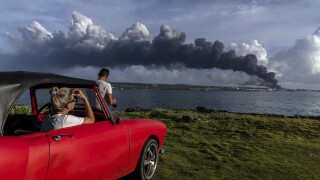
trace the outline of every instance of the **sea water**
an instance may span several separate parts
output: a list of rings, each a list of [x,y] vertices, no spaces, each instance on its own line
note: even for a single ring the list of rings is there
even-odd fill
[[[132,89],[113,89],[113,96],[117,99],[118,105],[117,110],[124,110],[129,107],[156,108],[179,109],[196,109],[197,106],[201,106],[215,110],[223,110],[231,112],[248,113],[271,114],[287,115],[291,116],[295,115],[316,116],[320,116],[320,92],[310,92],[306,91],[292,92],[270,92],[264,91],[260,92],[244,91],[207,91],[185,90],[154,90]]]

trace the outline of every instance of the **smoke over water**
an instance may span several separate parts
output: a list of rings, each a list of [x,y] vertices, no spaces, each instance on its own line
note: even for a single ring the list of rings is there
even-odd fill
[[[254,76],[256,80],[250,81],[251,85],[265,86],[273,88],[279,88],[278,82],[275,78],[275,72],[268,72],[267,68],[258,64],[257,56],[250,54],[243,56],[237,56],[234,50],[225,52],[224,44],[218,41],[210,42],[203,38],[198,38],[192,43],[185,43],[186,35],[184,32],[177,32],[167,25],[161,26],[159,34],[151,40],[148,40],[149,32],[145,25],[139,23],[135,23],[129,28],[118,38],[107,32],[99,26],[93,24],[92,20],[78,12],[72,12],[72,19],[67,36],[61,31],[56,31],[52,33],[47,30],[38,22],[33,22],[28,26],[19,28],[22,35],[22,42],[16,54],[5,57],[13,63],[6,64],[9,68],[18,64],[22,65],[27,69],[37,70],[52,69],[64,69],[71,68],[76,66],[81,67],[93,66],[94,67],[117,67],[122,68],[133,65],[140,65],[152,68],[164,67],[170,69],[184,68],[199,69],[210,69],[214,68],[244,72],[251,76]]]

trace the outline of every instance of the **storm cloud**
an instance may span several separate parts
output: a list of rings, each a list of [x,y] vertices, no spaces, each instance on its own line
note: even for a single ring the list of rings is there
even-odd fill
[[[6,60],[5,65],[7,69],[13,69],[18,65],[26,70],[42,71],[50,69],[69,69],[75,67],[98,67],[125,68],[129,66],[142,66],[150,68],[182,69],[187,68],[201,70],[208,70],[216,68],[223,70],[229,70],[237,72],[243,72],[252,77],[248,83],[252,85],[260,85],[279,89],[278,82],[275,78],[275,73],[269,72],[265,66],[259,65],[256,55],[252,54],[242,54],[238,55],[235,50],[226,51],[224,44],[218,41],[212,42],[208,41],[204,38],[195,39],[193,43],[186,43],[186,34],[183,32],[179,32],[166,25],[161,26],[159,34],[150,41],[148,39],[150,34],[147,28],[144,24],[137,22],[125,30],[119,38],[110,33],[106,32],[103,28],[93,23],[91,19],[75,11],[72,14],[72,20],[70,25],[68,35],[61,31],[50,32],[38,22],[34,21],[29,25],[24,27],[20,27],[21,39],[21,43],[17,43],[18,51],[14,54],[6,55],[1,58]]]

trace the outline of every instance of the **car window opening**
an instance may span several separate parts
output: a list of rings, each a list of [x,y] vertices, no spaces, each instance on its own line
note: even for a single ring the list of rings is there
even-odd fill
[[[3,129],[3,136],[16,136],[28,134],[39,133],[41,124],[46,115],[50,113],[50,106],[43,108],[40,113],[39,111],[42,106],[51,102],[50,88],[37,89],[34,94],[35,94],[37,106],[35,112],[37,112],[38,118],[32,111],[31,98],[32,100],[31,94],[29,89],[23,93],[12,107],[6,120]],[[101,109],[100,103],[94,92],[93,88],[80,88],[87,97],[93,111],[95,119],[95,123],[103,121],[109,121],[105,114]],[[79,100],[75,104],[74,108],[69,114],[80,117],[86,117],[86,112],[84,106],[83,101]],[[112,116],[112,112],[111,112],[109,107],[107,106],[109,112],[108,114]]]

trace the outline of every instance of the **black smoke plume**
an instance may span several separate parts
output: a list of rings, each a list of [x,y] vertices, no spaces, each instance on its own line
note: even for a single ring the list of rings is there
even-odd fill
[[[40,37],[40,40],[32,41],[32,38],[23,38],[24,47],[16,55],[6,56],[6,60],[12,60],[14,66],[18,64],[30,69],[50,69],[54,68],[65,69],[77,66],[82,67],[90,66],[103,67],[123,67],[133,65],[141,65],[155,68],[162,66],[169,68],[181,68],[208,69],[217,68],[227,70],[240,71],[252,76],[256,76],[263,80],[263,83],[255,84],[273,88],[280,88],[273,72],[268,72],[267,68],[261,65],[257,65],[258,61],[255,55],[251,54],[244,56],[237,56],[233,49],[225,53],[223,43],[216,41],[212,43],[203,38],[196,39],[193,43],[185,43],[186,35],[185,33],[172,30],[169,26],[165,25],[160,28],[160,32],[158,36],[154,37],[152,41],[147,40],[137,33],[128,35],[124,33],[123,38],[107,38],[103,31],[93,25],[87,28],[87,34],[82,35],[79,33],[75,35],[70,33],[67,38],[62,31],[51,33],[47,32],[40,24],[33,25],[42,30],[42,34],[37,36],[33,35],[32,37]],[[99,37],[96,32],[100,32],[104,36]],[[89,29],[93,29],[92,33],[88,33]],[[133,30],[127,29],[128,33]],[[27,36],[28,32],[23,35]]]

